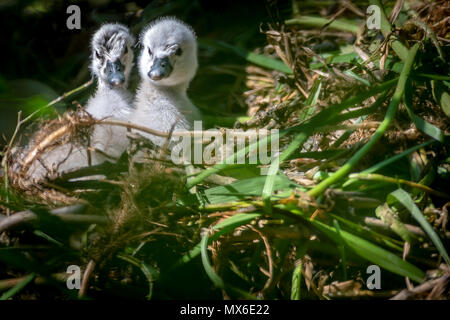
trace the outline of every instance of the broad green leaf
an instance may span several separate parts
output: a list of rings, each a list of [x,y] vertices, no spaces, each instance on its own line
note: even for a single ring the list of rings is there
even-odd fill
[[[249,197],[261,197],[266,179],[265,175],[252,178],[238,181],[228,185],[214,187],[204,191],[206,197],[209,203],[213,204],[230,202],[242,200]],[[292,189],[296,186],[282,173],[274,176],[274,182],[273,191],[276,191],[284,189]]]

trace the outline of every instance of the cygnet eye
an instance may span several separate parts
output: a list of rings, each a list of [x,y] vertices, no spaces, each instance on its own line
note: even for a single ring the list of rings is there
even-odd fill
[[[125,48],[124,54],[125,56],[128,52],[128,48],[126,45]]]
[[[175,50],[175,55],[180,56],[181,56],[183,52],[181,48],[182,47],[178,47],[176,51]]]
[[[100,54],[97,50],[95,50],[95,54],[96,58],[102,61],[103,60],[101,55]]]
[[[150,56],[152,56],[152,52],[150,48],[148,48],[148,52]]]

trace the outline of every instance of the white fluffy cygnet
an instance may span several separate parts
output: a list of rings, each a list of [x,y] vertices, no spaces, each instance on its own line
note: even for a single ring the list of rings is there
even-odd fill
[[[140,41],[142,46],[142,51],[139,58],[138,65],[141,81],[137,91],[134,103],[135,110],[132,119],[133,123],[167,133],[174,127],[175,130],[192,130],[194,120],[201,120],[201,114],[189,99],[186,92],[190,82],[194,76],[198,67],[197,54],[197,44],[196,37],[191,27],[175,18],[168,18],[161,18],[151,23],[142,33]],[[140,132],[158,146],[165,144],[166,138]]]
[[[120,24],[104,24],[94,35],[91,44],[92,54],[91,72],[98,80],[97,89],[93,96],[87,101],[86,110],[96,119],[102,119],[106,118],[116,120],[129,121],[132,114],[132,96],[126,89],[130,73],[133,66],[133,54],[132,47],[135,41],[128,28]],[[126,135],[126,128],[122,127],[105,125],[96,125],[90,139],[90,146],[100,151],[90,151],[90,158],[86,147],[76,146],[70,143],[59,146],[41,155],[39,161],[34,161],[28,172],[28,176],[35,180],[40,180],[46,178],[49,170],[54,173],[61,173],[82,167],[99,164],[107,160],[113,160],[121,155],[126,150],[128,143]]]

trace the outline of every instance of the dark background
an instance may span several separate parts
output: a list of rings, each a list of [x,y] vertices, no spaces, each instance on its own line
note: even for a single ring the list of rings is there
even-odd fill
[[[0,82],[0,132],[3,136],[0,141],[0,147],[9,139],[15,127],[18,109],[23,111],[22,118],[58,96],[79,86],[90,79],[89,64],[90,49],[89,45],[90,37],[103,22],[120,22],[126,24],[137,38],[143,27],[155,18],[168,15],[177,17],[193,26],[199,40],[199,59],[200,67],[196,77],[191,85],[189,95],[204,114],[214,117],[229,116],[233,114],[245,114],[246,108],[241,96],[245,88],[245,60],[232,53],[216,48],[213,43],[223,41],[234,46],[252,50],[257,47],[263,47],[266,43],[265,35],[260,32],[260,28],[272,24],[276,24],[280,16],[290,16],[291,6],[289,1],[269,1],[259,0],[237,1],[181,0],[131,1],[109,0],[71,1],[53,0],[7,0],[0,2],[0,24],[2,32],[2,56]],[[81,8],[81,30],[69,30],[66,26],[66,20],[70,15],[66,13],[67,7],[74,4]],[[60,112],[73,107],[72,100],[83,104],[96,87],[92,87],[74,95],[57,105],[55,109]],[[139,81],[135,71],[132,87]],[[140,48],[136,46],[136,57]]]

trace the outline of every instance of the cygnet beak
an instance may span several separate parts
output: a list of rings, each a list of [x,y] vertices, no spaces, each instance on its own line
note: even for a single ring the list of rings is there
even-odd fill
[[[151,80],[157,81],[165,78],[169,77],[173,69],[171,65],[168,57],[163,57],[165,58],[155,58],[152,66],[148,74]]]
[[[112,86],[117,87],[123,85],[125,81],[125,78],[122,65],[119,60],[117,60],[114,62],[107,61],[106,69],[107,79],[108,83]]]

